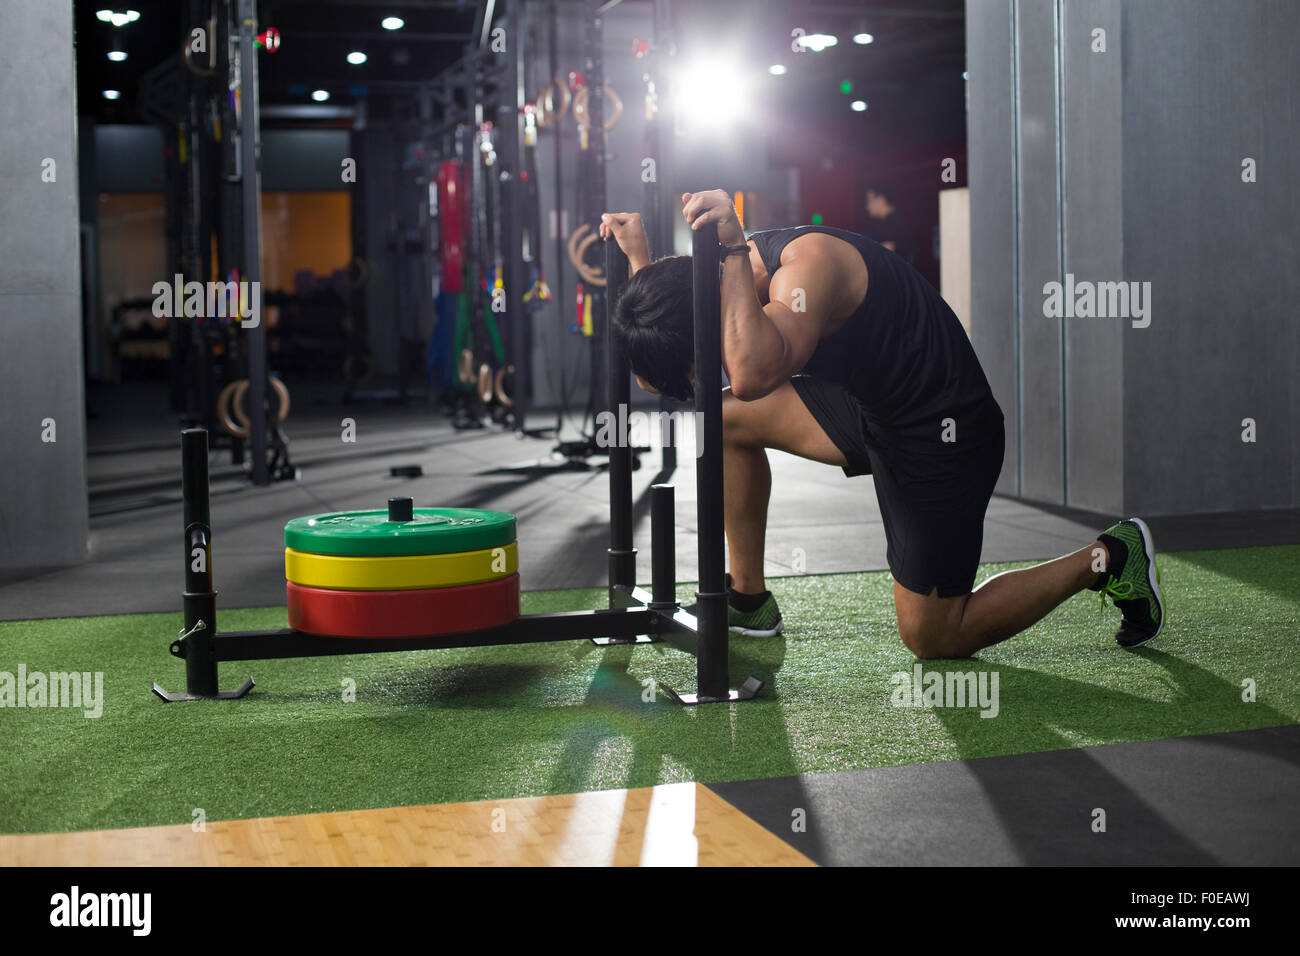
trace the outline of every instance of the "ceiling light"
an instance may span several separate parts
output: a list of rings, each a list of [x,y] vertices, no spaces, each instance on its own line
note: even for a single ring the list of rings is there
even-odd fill
[[[317,102],[323,102],[329,99],[330,95],[328,91],[321,89],[316,89],[311,94],[311,98]]]
[[[367,56],[364,52],[358,51],[353,51],[348,53],[346,58],[348,63],[355,65],[365,64]]]
[[[735,125],[753,113],[744,76],[739,71],[739,64],[724,61],[716,57],[678,66],[673,88],[689,91],[689,95],[679,98],[678,105],[683,123],[697,129],[713,132]]]
[[[780,76],[787,74],[787,68],[781,64],[774,64],[769,67],[768,71],[771,75]]]
[[[866,45],[874,42],[874,37],[871,33],[861,32],[854,35],[853,38],[854,43],[861,45]]]
[[[866,111],[868,107],[866,102],[861,100],[856,100],[851,103],[851,109],[856,112],[861,112]]]
[[[107,57],[110,61],[117,62],[121,62],[127,60],[128,55],[125,51],[117,50],[111,50],[107,52]]]
[[[404,22],[401,18],[394,16],[385,17],[381,22],[381,26],[387,30],[398,30],[404,27]]]
[[[139,12],[134,10],[118,11],[107,9],[101,9],[96,12],[96,16],[100,21],[110,23],[115,27],[122,27],[141,18]]]
[[[838,41],[836,37],[832,35],[822,34],[808,34],[797,39],[796,41],[802,48],[815,52],[819,52],[825,49],[836,45]]]
[[[102,91],[102,94],[105,99],[111,100],[115,100],[119,99],[121,95],[120,91],[116,90],[107,89]]]

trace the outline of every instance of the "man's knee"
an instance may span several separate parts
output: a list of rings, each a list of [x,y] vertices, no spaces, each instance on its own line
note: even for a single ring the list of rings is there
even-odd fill
[[[937,588],[921,601],[895,583],[895,602],[899,635],[907,649],[920,659],[941,659],[967,656],[963,649],[966,645],[964,638],[964,609],[970,595],[948,598],[938,598]]]
[[[943,658],[952,656],[949,649],[950,643],[947,639],[948,635],[941,629],[931,626],[911,623],[899,622],[899,634],[906,648],[919,659],[926,660]]]

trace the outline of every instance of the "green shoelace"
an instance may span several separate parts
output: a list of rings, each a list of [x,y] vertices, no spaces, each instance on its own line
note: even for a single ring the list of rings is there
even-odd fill
[[[1111,597],[1113,603],[1132,598],[1133,584],[1129,581],[1121,581],[1111,574],[1108,580],[1099,592],[1099,614],[1104,613],[1107,595]]]

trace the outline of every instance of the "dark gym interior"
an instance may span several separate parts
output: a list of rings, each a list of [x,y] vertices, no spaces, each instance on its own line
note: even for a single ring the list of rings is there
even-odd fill
[[[1294,866],[1300,859],[1300,662],[1300,226],[1300,102],[1292,83],[1300,10],[1281,0],[309,0],[9,0],[0,29],[0,346],[5,454],[0,455],[0,729],[21,743],[0,760],[0,865]],[[998,463],[975,517],[971,601],[996,577],[1066,560],[1096,540],[1111,550],[1097,587],[1064,586],[1009,634],[933,654],[906,609],[948,593],[916,590],[905,575],[927,543],[898,514],[889,422],[862,412],[874,478],[816,460],[771,419],[770,497],[756,526],[733,508],[755,487],[738,480],[743,415],[741,398],[735,261],[749,255],[744,309],[768,316],[782,289],[760,252],[726,247],[732,213],[742,239],[807,225],[811,236],[864,236],[862,316],[895,267],[928,296],[1003,416]],[[620,312],[644,275],[605,214],[639,213],[650,260],[690,255],[691,402],[645,389]],[[321,540],[319,555],[285,530],[297,518],[367,514],[390,530],[410,508],[509,517],[510,535],[461,547]],[[517,543],[517,567],[388,588],[295,581],[298,566],[384,569]],[[102,715],[36,702],[27,674],[102,679]],[[399,635],[404,596],[438,591],[449,622]],[[308,625],[346,591],[378,609],[354,629]],[[1111,639],[1147,583],[1156,616],[1140,647]],[[1139,590],[1114,575],[1116,537],[1148,545]],[[921,701],[925,676],[980,688],[980,704]],[[1042,578],[1009,577],[999,601],[1036,605]],[[936,563],[964,549],[961,532],[930,524]],[[686,219],[707,190],[723,212],[703,230]],[[504,581],[490,619],[469,611],[477,591]],[[961,477],[933,513],[949,517],[977,479]],[[766,598],[782,607],[774,634],[751,617]],[[601,422],[652,422],[609,444]],[[736,563],[757,526],[756,570]],[[909,382],[882,351],[879,380]],[[490,812],[523,822],[495,837]],[[835,366],[824,344],[809,369]]]

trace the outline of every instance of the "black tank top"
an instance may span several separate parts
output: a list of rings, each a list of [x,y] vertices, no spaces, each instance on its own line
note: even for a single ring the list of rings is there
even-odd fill
[[[954,313],[931,284],[905,261],[867,237],[832,227],[804,226],[753,233],[751,237],[770,275],[778,271],[783,248],[794,239],[816,231],[850,242],[860,253],[869,273],[868,291],[860,305],[837,332],[821,341],[801,372],[843,385],[863,406],[869,424],[880,437],[893,439],[899,444],[933,447],[947,417],[958,422],[958,434],[982,434],[1002,427],[1002,415],[966,333]]]

